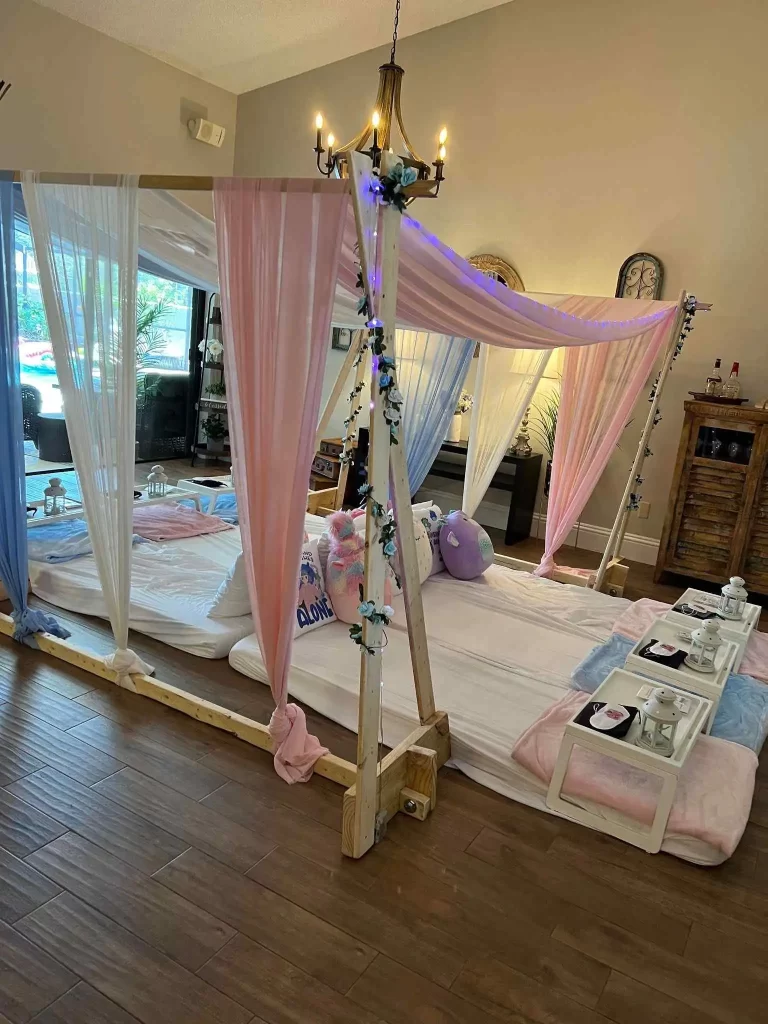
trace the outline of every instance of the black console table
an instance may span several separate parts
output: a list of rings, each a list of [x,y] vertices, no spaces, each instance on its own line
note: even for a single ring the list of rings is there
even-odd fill
[[[512,455],[507,453],[488,487],[510,492],[510,504],[504,541],[508,545],[527,539],[530,535],[542,460],[542,455],[537,453],[527,456]],[[429,475],[460,481],[464,480],[468,445],[466,441],[454,442],[444,441],[436,459],[429,471]],[[509,466],[513,471],[505,471],[505,466]]]

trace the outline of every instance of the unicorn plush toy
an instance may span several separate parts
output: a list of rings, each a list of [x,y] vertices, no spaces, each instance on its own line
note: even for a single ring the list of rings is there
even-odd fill
[[[360,588],[364,581],[365,540],[363,535],[356,532],[353,517],[349,513],[338,511],[329,516],[327,521],[330,540],[326,573],[326,590],[333,606],[337,618],[344,622],[351,624],[362,621],[358,608],[360,604]],[[387,578],[385,582],[384,604],[391,604],[391,581]]]

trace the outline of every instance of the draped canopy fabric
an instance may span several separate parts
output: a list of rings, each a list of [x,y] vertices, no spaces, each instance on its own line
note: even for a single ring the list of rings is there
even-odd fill
[[[671,323],[676,303],[652,301],[640,307],[636,299],[604,299],[600,317],[576,315],[563,307],[564,296],[514,292],[484,274],[405,214],[401,229],[397,316],[398,327],[464,338],[511,348],[549,348],[624,340],[651,331],[661,322]],[[140,216],[140,246],[142,258],[153,259],[167,267],[175,267],[181,279],[196,280],[212,290],[218,277],[212,250],[213,223],[166,192],[142,192]],[[335,324],[359,327],[357,277],[358,265],[356,228],[351,204],[345,215],[343,242],[338,263],[338,278],[332,317]]]
[[[530,403],[551,355],[551,350],[511,349],[482,345],[477,373],[465,472],[462,509],[470,518],[474,515],[519,427],[526,409]]]
[[[331,181],[215,179],[214,194],[233,463],[246,568],[256,631],[276,707],[269,727],[275,742],[275,769],[287,782],[305,781],[325,749],[307,732],[304,713],[287,699],[307,487],[312,463],[339,250],[349,197],[347,182]]]
[[[63,638],[68,637],[70,633],[58,625],[53,617],[41,611],[29,608],[27,600],[28,568],[25,461],[22,404],[16,314],[16,301],[14,251],[14,190],[12,176],[0,174],[0,578],[12,603],[15,639],[28,642],[35,632],[47,632]]]
[[[611,456],[653,368],[655,361],[669,336],[666,324],[660,324],[648,338],[642,336],[609,345],[593,345],[565,350],[546,527],[545,552],[535,574],[548,576],[554,568],[554,555],[563,543],[583,510]],[[577,314],[600,315],[594,301],[571,296],[565,303],[567,309]]]
[[[135,448],[137,239],[138,231],[138,178],[123,176],[116,187],[41,184],[36,173],[23,174],[24,199],[34,243],[42,293],[71,448],[105,604],[118,649],[107,660],[124,686],[133,686],[128,674],[152,671],[128,648]]]
[[[403,441],[406,453],[408,478],[412,495],[418,491],[432,466],[449,426],[469,365],[475,345],[474,341],[426,332],[406,331],[397,330],[395,336],[398,388],[404,397],[403,412]]]

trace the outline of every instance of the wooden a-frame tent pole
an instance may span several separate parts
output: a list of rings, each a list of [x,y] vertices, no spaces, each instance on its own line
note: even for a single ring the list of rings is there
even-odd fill
[[[651,433],[654,426],[662,391],[673,365],[677,347],[686,314],[687,292],[682,290],[678,300],[677,311],[665,352],[664,362],[657,382],[644,427],[610,534],[594,582],[594,589],[600,590],[610,563],[618,553],[625,532],[630,510],[630,495],[634,493],[638,485],[637,479],[641,474]]]

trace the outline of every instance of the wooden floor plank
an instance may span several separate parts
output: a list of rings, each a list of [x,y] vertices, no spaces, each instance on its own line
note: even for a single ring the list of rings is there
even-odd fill
[[[122,763],[58,729],[5,703],[0,709],[0,733],[4,742],[37,759],[87,786],[109,776],[123,767]]]
[[[3,789],[0,793],[0,846],[19,857],[23,857],[68,831],[67,827],[34,807],[20,797]]]
[[[7,744],[4,740],[0,745],[0,787],[5,786],[12,782],[44,767],[44,762],[21,749],[11,742]],[[0,729],[0,736],[4,735]]]
[[[185,850],[188,844],[103,796],[52,769],[46,768],[13,784],[13,793],[60,823],[58,834],[70,829],[110,853],[145,872],[150,874]],[[52,841],[57,835],[50,835],[46,842]],[[35,849],[45,844],[36,842]]]
[[[366,902],[367,889],[360,887],[357,896],[351,895],[348,884],[334,885],[334,879],[338,872],[321,866],[282,848],[277,848],[246,874],[252,878],[298,905],[400,963],[415,970],[422,976],[448,988],[456,978],[466,958],[446,934],[433,927],[429,936],[424,936],[429,926],[417,930],[402,922],[399,918]]]
[[[86,983],[81,981],[72,989],[53,1003],[34,1018],[33,1024],[139,1024],[134,1017]]]
[[[441,1024],[488,1024],[489,1018],[486,1010],[467,1001],[459,995],[424,979],[419,975],[379,954],[369,968],[348,992],[348,998],[391,1024],[402,1024],[414,1022],[433,1022]]]
[[[8,644],[0,648],[0,676],[12,679],[21,684],[29,682],[41,685],[69,699],[73,699],[88,692],[93,686],[94,677],[86,673],[63,666],[53,659],[42,661],[30,661],[18,644]]]
[[[578,869],[552,857],[532,856],[523,852],[513,840],[511,846],[506,836],[485,827],[480,834],[467,849],[467,854],[497,868],[502,877],[513,879],[516,887],[524,886],[532,896],[543,891],[557,896],[559,905],[553,909],[563,921],[567,918],[563,903],[572,910],[578,908],[619,925],[675,953],[684,953],[690,929],[690,921],[681,915],[663,913],[658,904],[630,897],[626,892],[620,895],[601,881]]]
[[[616,971],[612,971],[598,1004],[598,1010],[616,1024],[647,1024],[651,1021],[660,1024],[715,1024],[715,1018],[651,987]]]
[[[102,681],[97,680],[98,685],[88,693],[77,699],[78,703],[123,726],[131,728],[189,759],[196,760],[219,749],[224,734],[189,717],[139,695]]]
[[[174,891],[213,913],[231,926],[336,990],[344,993],[374,958],[374,950],[255,881],[228,869],[198,850],[191,849],[158,872],[155,877]]]
[[[240,933],[218,953],[198,972],[201,977],[257,1014],[270,1024],[379,1024],[380,1018],[364,1010],[335,990]]]
[[[47,951],[107,997],[145,1024],[248,1024],[252,1016],[250,1012],[163,954],[68,893],[63,893],[19,922],[17,928],[28,938]]]
[[[228,748],[214,751],[201,758],[200,764],[258,793],[262,799],[274,800],[303,813],[326,826],[340,833],[342,804],[338,785],[317,775],[312,776],[311,785],[295,785],[287,786],[274,770],[273,760],[261,751],[241,742]]]
[[[193,845],[225,864],[243,873],[274,847],[274,842],[236,823],[213,810],[127,767],[117,774],[95,785],[93,790],[117,802],[128,810],[163,828],[189,845]]]
[[[91,906],[190,970],[195,971],[236,933],[233,929],[156,881],[73,833],[69,833],[33,854],[27,859],[28,863]]]
[[[0,677],[0,699],[29,714],[59,729],[65,730],[93,717],[94,712],[57,693],[49,688],[32,681]]]
[[[552,938],[553,920],[536,921],[530,913],[518,913],[514,900],[506,900],[493,907],[465,893],[450,882],[442,882],[402,863],[393,862],[381,874],[369,897],[376,906],[410,920],[416,915],[461,942],[468,955],[484,955],[498,959],[540,982],[555,987],[571,998],[588,1006],[595,1006],[608,976],[608,969],[592,957]]]
[[[666,952],[653,943],[639,938],[612,924],[586,919],[582,926],[558,926],[554,933],[555,938],[589,955],[612,969],[643,983],[726,1024],[764,1024],[766,1006],[768,1002],[768,978],[763,985],[754,984],[747,989],[728,975],[727,969],[717,973],[699,966],[687,958]]]
[[[27,863],[0,848],[0,919],[11,924],[60,893],[61,889],[47,877],[37,871]]]
[[[0,921],[0,1011],[14,1024],[24,1024],[47,1005],[76,984],[76,976],[14,928]]]
[[[146,775],[195,800],[199,800],[225,784],[228,778],[165,747],[160,743],[136,730],[127,728],[100,716],[96,716],[69,730],[70,734],[142,772]]]
[[[503,1019],[524,1020],[537,1024],[550,1024],[554,1021],[570,1024],[606,1024],[605,1017],[596,1011],[570,999],[550,986],[537,982],[511,967],[489,957],[474,957],[465,967],[452,987],[452,991],[462,996],[468,1001]]]
[[[230,782],[200,802],[204,805],[243,827],[249,828],[272,841],[273,845],[282,845],[299,854],[326,866],[340,867],[344,860],[341,851],[341,837],[340,833],[273,799],[263,797],[257,792],[236,782]],[[346,861],[345,870],[358,879],[371,882],[378,872],[377,866],[364,858],[358,861]],[[337,786],[339,805],[343,791]]]

